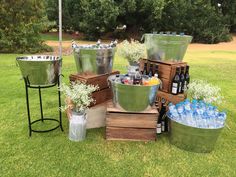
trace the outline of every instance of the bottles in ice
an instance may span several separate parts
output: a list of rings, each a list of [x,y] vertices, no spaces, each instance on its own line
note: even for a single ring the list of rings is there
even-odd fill
[[[216,107],[201,101],[193,100],[191,103],[188,99],[183,102],[179,103],[175,105],[171,104],[169,104],[169,110],[168,115],[171,119],[180,123],[186,125],[194,127],[211,129],[223,127],[226,119],[226,113],[224,112],[219,112],[217,108]]]
[[[139,71],[139,69],[136,69],[136,70],[133,80],[133,84],[136,85],[142,85],[142,76]]]

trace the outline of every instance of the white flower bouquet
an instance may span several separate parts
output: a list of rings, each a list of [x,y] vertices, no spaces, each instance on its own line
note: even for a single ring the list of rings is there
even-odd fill
[[[85,112],[85,111],[92,102],[96,102],[95,101],[91,96],[92,92],[98,90],[98,86],[88,85],[85,84],[81,82],[72,82],[71,86],[67,86],[67,85],[63,83],[60,88],[60,91],[66,96],[65,105],[66,106],[62,107],[62,110],[72,110],[76,112]]]
[[[215,104],[219,104],[222,103],[223,99],[223,97],[220,92],[221,92],[221,89],[218,87],[211,84],[206,81],[200,80],[194,80],[188,85],[188,89],[187,93],[190,98],[198,100],[202,100],[207,103]]]
[[[126,58],[130,64],[134,63],[138,63],[138,62],[140,58],[144,58],[146,55],[145,45],[140,43],[141,42],[131,39],[131,42],[125,40],[121,43],[118,46],[117,54],[122,57]]]

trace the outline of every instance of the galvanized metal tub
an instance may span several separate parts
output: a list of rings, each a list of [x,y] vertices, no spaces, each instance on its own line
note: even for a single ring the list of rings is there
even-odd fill
[[[113,102],[114,106],[120,109],[123,109],[127,111],[134,112],[140,112],[150,108],[154,103],[155,101],[157,92],[159,88],[160,84],[150,86],[138,85],[126,85],[121,83],[117,83],[114,81],[115,77],[115,75],[110,75],[112,76],[109,76],[108,80],[112,89],[113,97]]]
[[[114,56],[116,48],[75,48],[74,51],[74,57],[78,73],[83,73],[102,74],[111,73],[112,71]]]
[[[161,34],[153,34],[149,33],[151,34],[144,34],[145,39],[145,43],[147,51],[148,59],[152,60],[167,61],[175,61],[177,62],[182,61],[186,52],[188,45],[192,40],[192,36],[186,35],[181,35]]]
[[[170,143],[182,149],[189,151],[201,153],[207,153],[211,152],[214,148],[219,135],[223,127],[214,129],[211,129],[197,128],[181,124],[169,118],[170,126],[170,134],[169,139],[170,137]]]
[[[33,86],[47,86],[57,84],[59,72],[62,64],[62,59],[57,56],[45,55],[34,55],[32,56],[26,56],[18,57],[17,56],[16,61],[20,68],[23,77],[27,79],[28,83],[29,84]]]

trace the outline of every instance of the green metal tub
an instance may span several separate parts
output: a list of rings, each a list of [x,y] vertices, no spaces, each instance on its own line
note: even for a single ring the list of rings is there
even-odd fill
[[[115,107],[121,108],[127,111],[134,112],[140,112],[150,108],[153,104],[154,104],[157,92],[160,85],[161,84],[149,86],[131,85],[126,85],[121,83],[117,83],[114,81],[116,75],[110,75],[108,79],[109,83],[112,88],[113,96],[113,103]]]
[[[214,148],[219,135],[223,127],[214,129],[211,129],[197,128],[181,124],[169,118],[170,122],[170,134],[169,139],[170,137],[170,143],[182,149],[189,151],[201,153],[207,153],[211,152]]]

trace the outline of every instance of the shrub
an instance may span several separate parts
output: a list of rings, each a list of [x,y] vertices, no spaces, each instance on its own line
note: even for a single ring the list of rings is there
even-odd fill
[[[5,53],[34,53],[44,51],[50,51],[51,49],[50,47],[46,46],[40,38],[40,31],[42,30],[43,24],[47,18],[45,18],[44,8],[42,1],[23,0],[11,1],[3,0],[0,5],[0,18],[1,16],[0,25],[0,52]]]

